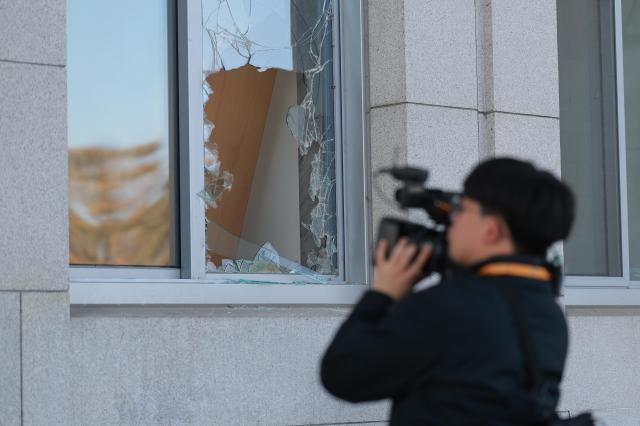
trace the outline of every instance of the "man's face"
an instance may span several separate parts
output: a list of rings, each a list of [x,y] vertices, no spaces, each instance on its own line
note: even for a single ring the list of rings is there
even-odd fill
[[[481,205],[477,202],[467,197],[463,197],[458,207],[451,217],[451,224],[448,230],[447,236],[448,240],[448,253],[450,258],[459,265],[464,266],[469,266],[482,259],[487,239],[487,231],[492,224],[488,221],[495,220],[492,216],[482,214]]]

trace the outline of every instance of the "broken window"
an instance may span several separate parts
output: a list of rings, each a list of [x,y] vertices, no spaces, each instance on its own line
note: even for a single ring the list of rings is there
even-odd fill
[[[335,275],[339,272],[338,258],[339,245],[336,200],[336,136],[334,94],[334,71],[333,2],[329,0],[203,0],[203,65],[205,186],[199,194],[205,205],[207,271],[229,273],[304,273]]]
[[[171,61],[168,24],[171,13],[166,0],[145,0],[130,2],[122,0],[92,1],[69,0],[67,4],[68,28],[68,119],[70,264],[99,265],[177,266],[174,188],[174,148],[171,109],[172,95],[169,65]]]

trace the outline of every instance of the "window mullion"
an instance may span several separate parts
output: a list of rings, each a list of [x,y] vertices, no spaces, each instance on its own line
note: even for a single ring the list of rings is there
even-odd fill
[[[340,26],[340,10],[337,0],[333,0],[332,6],[333,14],[332,30],[333,34],[333,45],[334,105],[334,130],[336,141],[335,145],[336,155],[336,208],[337,218],[338,256],[339,276],[341,280],[346,280],[346,272],[347,266],[345,262],[345,238],[344,185],[344,174],[342,124],[342,88]]]
[[[354,0],[340,3],[339,11],[341,68],[340,72],[341,90],[341,120],[344,125],[340,132],[344,142],[342,151],[345,174],[343,189],[347,196],[343,200],[346,274],[345,278],[347,282],[369,283],[371,270],[371,239],[369,221],[370,202],[371,198],[368,178],[371,168],[367,134],[368,124],[365,112],[366,106],[364,83],[364,65],[366,61],[364,55],[363,2]]]
[[[619,160],[620,194],[621,231],[622,263],[622,275],[625,281],[629,283],[630,277],[629,242],[628,209],[627,176],[626,145],[625,109],[624,90],[623,48],[622,25],[622,13],[621,0],[615,0],[614,7],[614,16],[616,71],[617,107],[618,140]]]
[[[180,141],[179,146],[180,186],[181,240],[181,278],[190,279],[205,279],[205,225],[204,209],[197,194],[204,186],[203,124],[202,103],[202,11],[200,0],[189,0],[178,3],[179,63],[179,105]]]

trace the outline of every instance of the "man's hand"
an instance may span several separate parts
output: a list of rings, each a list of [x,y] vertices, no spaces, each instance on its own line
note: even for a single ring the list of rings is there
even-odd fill
[[[428,258],[431,253],[431,247],[427,245],[423,246],[415,260],[411,262],[417,251],[418,247],[414,244],[410,244],[407,238],[401,238],[394,247],[388,259],[385,258],[388,243],[385,239],[379,243],[375,253],[376,266],[374,277],[373,290],[380,292],[389,296],[393,299],[397,300],[405,296],[422,275],[422,269]]]

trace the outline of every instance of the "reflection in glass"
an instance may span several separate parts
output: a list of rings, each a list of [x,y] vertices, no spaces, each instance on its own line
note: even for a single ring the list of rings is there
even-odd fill
[[[143,0],[132,2],[122,0],[94,1],[67,0],[68,30],[68,110],[70,262],[74,264],[162,266],[176,266],[173,195],[170,182],[173,178],[168,164],[173,160],[169,105],[170,91],[167,0]]]
[[[209,272],[279,273],[305,273],[333,275],[338,273],[336,203],[336,154],[334,119],[332,9],[330,0],[203,0],[203,48],[205,139],[205,187],[200,194],[206,205],[207,268]]]
[[[624,75],[624,89],[626,137],[626,154],[627,166],[629,242],[630,274],[632,280],[640,280],[640,220],[637,220],[640,216],[640,121],[638,117],[640,113],[640,0],[622,0],[622,24]]]
[[[569,183],[575,192],[577,200],[577,215],[572,234],[566,243],[564,253],[566,274],[575,275],[618,276],[622,274],[621,257],[618,150],[613,5],[613,0],[557,0],[560,109],[560,127],[563,179]]]

